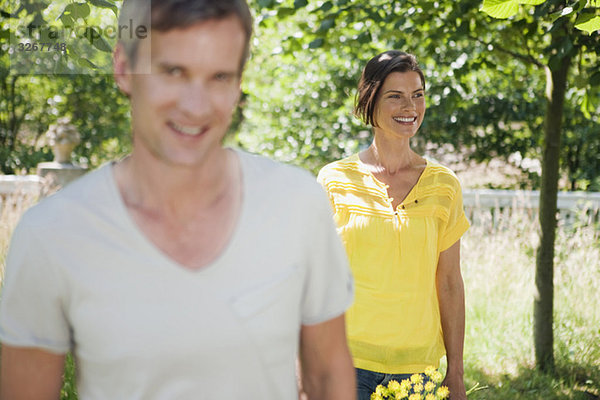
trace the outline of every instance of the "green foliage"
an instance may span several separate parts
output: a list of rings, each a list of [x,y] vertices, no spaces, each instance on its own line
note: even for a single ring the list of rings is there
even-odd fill
[[[490,118],[489,112],[521,120],[531,117],[524,112],[540,106],[531,87],[524,89],[526,99],[503,99],[511,94],[512,83],[507,79],[519,66],[509,65],[504,68],[504,61],[490,60],[484,43],[473,43],[471,30],[485,31],[472,22],[478,15],[476,8],[463,4],[456,8],[453,3],[418,2],[418,6],[408,3],[404,8],[397,2],[375,1],[368,2],[329,1],[311,5],[282,20],[273,16],[278,15],[276,6],[266,12],[263,6],[259,18],[259,47],[254,56],[265,54],[269,57],[252,60],[261,68],[256,74],[265,88],[261,108],[257,111],[253,104],[254,85],[247,110],[252,113],[248,119],[261,118],[255,126],[247,126],[246,138],[265,121],[280,120],[274,127],[281,131],[270,134],[268,142],[258,138],[264,150],[287,161],[294,160],[315,169],[328,161],[355,151],[370,141],[369,129],[351,116],[353,97],[360,72],[367,60],[377,53],[392,47],[416,53],[426,68],[429,110],[419,138],[421,147],[427,142],[453,144],[458,148],[475,148],[481,158],[490,157],[489,147],[495,148],[493,131],[481,138],[481,132],[489,128],[503,131],[496,126],[507,126],[509,122]],[[286,100],[283,110],[303,110],[292,119],[277,106],[280,91],[269,90],[284,85]],[[492,153],[508,156],[509,152],[520,150],[526,155],[532,138]],[[263,72],[270,64],[276,72],[270,81]],[[251,63],[246,79],[254,83],[255,77]],[[518,75],[531,75],[531,70],[520,68]],[[526,108],[515,109],[514,103],[524,103]],[[505,77],[497,77],[498,64]],[[482,141],[493,140],[489,145],[481,146]],[[314,136],[320,149],[315,149]],[[308,144],[312,148],[303,148],[302,143]],[[541,108],[534,112],[541,116]],[[533,129],[525,130],[532,136]],[[311,76],[307,83],[305,74]],[[520,87],[532,82],[527,80]],[[297,134],[298,124],[302,133]],[[272,44],[268,38],[276,38]]]
[[[247,117],[239,138],[240,143],[254,150],[305,166],[314,171],[327,162],[355,151],[370,142],[370,130],[352,117],[352,103],[361,69],[369,58],[381,51],[391,48],[412,52],[417,55],[426,72],[428,107],[427,116],[414,146],[424,150],[425,144],[441,146],[448,143],[465,155],[483,161],[518,153],[521,157],[540,158],[545,107],[545,65],[553,63],[565,54],[579,54],[578,70],[573,75],[574,89],[567,93],[567,120],[575,121],[571,114],[583,112],[582,124],[598,131],[598,86],[588,84],[600,80],[596,66],[598,58],[598,33],[590,36],[571,31],[559,42],[551,43],[546,32],[571,27],[576,16],[564,13],[564,7],[554,1],[520,1],[519,4],[539,4],[532,12],[515,21],[491,19],[479,11],[480,1],[443,2],[430,0],[401,2],[377,0],[363,1],[321,1],[297,9],[291,0],[256,4],[258,26],[255,50],[246,77],[248,103],[244,110]],[[575,188],[589,190],[596,177],[577,178],[574,172]],[[600,142],[600,135],[590,135],[585,138],[594,147]],[[564,129],[577,134],[581,126],[566,125]],[[580,151],[579,165],[587,164],[590,160]],[[564,172],[571,174],[574,170],[563,161]],[[568,151],[565,147],[562,158],[566,159]],[[594,171],[593,162],[587,170]]]
[[[117,15],[117,7],[114,0],[72,2],[68,0],[57,0],[52,2],[16,0],[11,0],[3,4],[4,12],[9,18],[3,29],[9,32],[11,68],[15,74],[87,74],[95,72],[111,73],[111,50],[116,41]],[[32,51],[22,51],[23,44],[31,45]],[[47,50],[37,51],[43,47]]]
[[[591,34],[595,31],[600,30],[600,16],[590,13],[583,13],[578,16],[575,25],[576,28],[584,31],[589,34]]]
[[[0,55],[0,171],[7,173],[20,172],[34,167],[38,162],[51,160],[51,155],[48,149],[39,148],[38,144],[48,126],[56,117],[50,101],[53,96],[52,92],[58,89],[54,82],[48,82],[47,86],[43,86],[44,81],[43,77],[9,76],[7,69],[2,63],[5,58]]]
[[[507,18],[516,14],[518,11],[519,2],[512,0],[484,0],[482,11],[486,13],[495,18]]]
[[[68,354],[66,358],[65,366],[65,370],[63,378],[64,380],[63,386],[61,390],[60,400],[78,400],[78,395],[76,385],[76,366],[72,355]]]
[[[57,106],[58,114],[70,116],[73,124],[77,127],[82,137],[80,145],[75,148],[74,155],[76,160],[81,164],[88,165],[93,168],[103,163],[127,154],[131,149],[130,134],[129,103],[126,97],[121,94],[112,77],[105,75],[78,75],[62,79],[61,101]]]
[[[9,83],[15,80],[15,96],[2,96],[0,103],[0,140],[3,144],[0,148],[0,168],[3,173],[34,173],[38,163],[52,160],[53,156],[45,138],[49,125],[55,122],[58,117],[68,116],[80,132],[82,141],[74,152],[74,162],[93,168],[108,160],[122,156],[130,150],[129,109],[127,99],[119,92],[111,76],[104,75],[42,76],[35,77],[17,76],[4,78]]]
[[[515,4],[526,12],[517,20],[494,19],[481,12],[481,0],[445,1],[332,0],[313,2],[302,0],[250,0],[256,19],[253,53],[245,75],[244,96],[229,142],[316,171],[326,162],[348,155],[369,144],[371,131],[351,115],[359,74],[367,60],[379,52],[392,48],[408,51],[417,55],[426,73],[428,109],[424,124],[414,144],[417,150],[450,144],[465,157],[486,161],[493,157],[507,158],[517,153],[522,157],[540,158],[545,107],[544,86],[545,82],[544,67],[564,54],[576,54],[578,60],[566,101],[566,137],[562,158],[569,188],[596,190],[600,174],[594,154],[583,150],[600,148],[598,129],[600,74],[598,70],[598,33],[584,34],[572,27],[597,11],[594,1],[574,1],[570,7],[556,0],[541,1],[486,1],[483,6]],[[72,115],[84,138],[76,153],[78,160],[94,166],[129,149],[127,101],[118,92],[108,77],[70,75],[60,80],[55,74],[35,77],[18,76],[15,95],[3,89],[0,105],[0,115],[15,126],[0,125],[0,138],[10,138],[18,149],[3,145],[0,162],[5,173],[34,169],[35,163],[52,157],[41,141],[46,128],[60,115]],[[50,3],[15,0],[13,4],[20,5],[19,21],[37,20],[58,27],[87,23],[90,28],[69,52],[57,72],[103,70],[102,57],[113,44],[107,37],[96,40],[94,32],[115,18],[120,2],[109,0],[55,2],[56,22],[43,14]],[[0,23],[2,37],[9,36],[14,27],[9,18]],[[551,44],[546,31],[566,31],[561,41]],[[8,78],[8,58],[3,49],[0,65]],[[46,102],[58,95],[62,99],[54,107]]]
[[[600,171],[600,142],[598,141],[599,131],[598,127],[589,123],[589,119],[577,108],[573,107],[567,118],[566,124],[570,127],[564,133],[562,140],[563,149],[562,160],[569,183],[567,187],[571,190],[584,190],[600,192],[600,177],[597,172]]]
[[[597,1],[587,0],[580,0],[569,6],[561,9],[560,13],[556,13],[556,17],[564,17],[575,13],[577,17],[574,27],[589,34],[600,30],[600,16],[596,15],[596,8],[600,7]],[[503,19],[509,18],[515,16],[519,10],[519,5],[540,5],[548,0],[484,0],[481,10],[492,17]]]
[[[58,117],[69,116],[82,135],[82,143],[75,149],[75,161],[93,168],[107,160],[122,155],[130,149],[129,138],[129,119],[128,102],[119,92],[111,76],[101,73],[106,72],[106,53],[110,72],[110,54],[112,46],[99,33],[100,28],[115,19],[117,8],[113,1],[97,0],[86,2],[55,2],[51,4],[38,1],[26,2],[12,1],[3,3],[0,7],[6,17],[0,24],[3,37],[10,37],[13,50],[26,23],[35,24],[32,39],[38,34],[55,44],[64,39],[67,44],[67,51],[57,60],[48,58],[55,50],[22,52],[21,58],[9,55],[7,43],[0,48],[0,162],[0,171],[4,173],[34,173],[37,163],[51,160],[53,156],[43,136],[49,127]],[[22,69],[21,60],[28,65],[42,65],[40,70]],[[107,19],[97,9],[107,9],[112,19]],[[61,38],[52,38],[51,32],[67,35]],[[78,38],[66,37],[77,32],[82,36]],[[73,28],[78,23],[86,29]]]

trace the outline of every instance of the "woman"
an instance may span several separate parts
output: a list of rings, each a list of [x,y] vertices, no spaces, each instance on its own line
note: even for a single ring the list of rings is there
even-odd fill
[[[387,51],[371,59],[365,67],[359,83],[355,114],[372,127],[374,137],[371,146],[359,153],[327,165],[320,171],[318,179],[327,191],[333,204],[338,231],[346,247],[356,284],[355,300],[346,317],[348,339],[357,372],[358,400],[368,399],[378,384],[386,384],[392,379],[400,381],[415,373],[422,373],[430,364],[438,368],[440,358],[446,353],[449,368],[443,383],[450,389],[451,400],[466,399],[463,377],[464,307],[464,289],[460,269],[460,238],[469,226],[463,210],[460,184],[453,172],[438,163],[425,159],[411,149],[411,138],[416,135],[425,115],[425,78],[413,55],[397,51]]]

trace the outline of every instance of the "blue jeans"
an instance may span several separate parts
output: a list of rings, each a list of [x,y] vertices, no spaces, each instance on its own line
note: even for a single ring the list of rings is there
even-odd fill
[[[409,379],[414,374],[387,374],[356,368],[357,392],[357,400],[370,400],[371,394],[375,392],[376,388],[379,384],[386,386],[392,379],[400,382],[405,379]],[[428,379],[423,373],[424,380]]]

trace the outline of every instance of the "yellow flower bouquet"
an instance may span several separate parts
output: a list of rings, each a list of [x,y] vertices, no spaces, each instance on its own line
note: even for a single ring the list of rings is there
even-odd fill
[[[447,399],[449,396],[449,389],[445,386],[438,386],[442,381],[443,378],[440,372],[433,367],[428,367],[424,372],[427,379],[426,381],[421,374],[414,374],[408,379],[403,380],[400,382],[393,380],[389,381],[388,386],[378,385],[375,392],[371,396],[371,400],[398,400],[402,399],[411,400],[432,400]]]

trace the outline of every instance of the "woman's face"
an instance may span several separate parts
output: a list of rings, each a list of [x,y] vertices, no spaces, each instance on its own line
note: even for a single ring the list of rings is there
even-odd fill
[[[425,94],[422,81],[419,74],[413,70],[406,72],[393,72],[388,75],[384,81],[377,98],[374,111],[375,132],[378,132],[390,137],[405,138],[409,138],[415,135],[422,123],[426,109]]]

